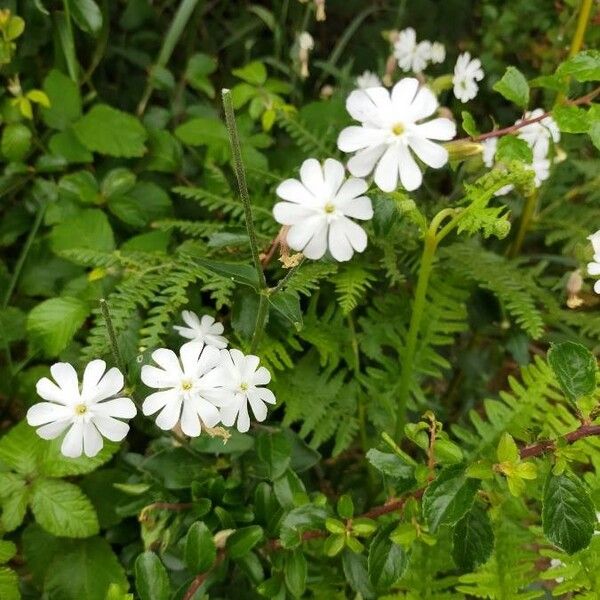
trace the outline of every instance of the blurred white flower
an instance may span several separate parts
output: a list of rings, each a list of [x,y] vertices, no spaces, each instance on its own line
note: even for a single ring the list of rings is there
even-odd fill
[[[553,568],[564,567],[565,563],[559,559],[555,558],[552,558],[550,562],[550,567]],[[555,581],[560,584],[564,581],[564,577],[559,576],[555,578]]]
[[[382,85],[380,78],[374,73],[366,69],[363,73],[356,78],[356,84],[359,89],[365,89],[373,87],[381,87]]]
[[[215,347],[205,346],[195,342],[188,342],[181,347],[179,359],[172,350],[162,348],[152,352],[152,358],[158,366],[144,365],[141,372],[141,379],[146,386],[162,390],[151,394],[144,401],[142,407],[143,414],[147,416],[157,413],[156,424],[160,429],[171,430],[180,420],[183,433],[191,437],[200,436],[201,426],[214,427],[220,420],[218,406],[222,405],[226,395],[224,388],[223,374],[219,368],[221,357],[220,351]]]
[[[469,52],[465,52],[459,56],[455,65],[453,78],[454,92],[455,97],[464,103],[476,97],[479,88],[476,82],[482,80],[484,76],[480,60],[475,58],[472,60]]]
[[[518,137],[526,141],[533,150],[534,156],[543,157],[547,156],[549,149],[550,138],[556,144],[560,139],[560,132],[558,126],[551,116],[547,116],[539,121],[521,127],[518,131]],[[523,119],[517,120],[515,124],[518,125],[524,121],[542,116],[544,113],[543,109],[538,108],[530,112],[526,112]]]
[[[232,426],[237,422],[237,429],[241,432],[247,432],[250,426],[250,420],[248,408],[249,403],[256,421],[263,422],[267,415],[267,404],[275,404],[276,400],[274,394],[268,388],[262,387],[270,382],[271,376],[268,370],[264,367],[259,367],[259,357],[252,355],[245,355],[237,349],[222,350],[222,359],[221,368],[224,373],[225,387],[230,395],[220,410],[221,421],[226,426]]]
[[[314,40],[310,33],[303,31],[298,36],[298,57],[300,64],[300,74],[302,78],[307,78],[309,74],[309,70],[308,66],[309,60],[309,53],[314,49]]]
[[[214,346],[215,348],[222,349],[227,347],[228,341],[222,334],[224,330],[224,326],[209,315],[203,315],[200,319],[197,314],[191,311],[186,310],[182,312],[182,317],[187,326],[174,326],[173,328],[183,337],[199,343],[202,345]]]
[[[399,178],[404,188],[409,191],[419,188],[422,182],[422,173],[413,156],[413,151],[419,159],[432,168],[441,168],[448,160],[447,149],[431,140],[449,141],[456,135],[456,125],[451,119],[439,117],[421,123],[438,109],[437,99],[431,90],[424,86],[420,87],[417,78],[405,78],[396,83],[391,92],[382,87],[354,91],[347,97],[346,108],[352,117],[361,122],[361,126],[351,126],[344,129],[338,137],[338,148],[345,152],[357,152],[348,162],[348,169],[354,176],[365,177],[375,169],[374,181],[381,190],[391,192],[397,188]]]
[[[123,374],[116,368],[111,368],[106,373],[106,362],[98,359],[88,363],[84,371],[82,384],[80,389],[77,372],[70,363],[56,363],[50,367],[51,374],[56,383],[45,377],[38,381],[36,386],[37,394],[47,401],[33,405],[27,412],[27,422],[34,427],[38,427],[37,434],[44,439],[54,439],[68,429],[61,446],[62,455],[73,458],[79,457],[83,453],[90,458],[99,453],[103,446],[103,436],[112,441],[123,441],[129,430],[129,425],[118,419],[132,419],[136,414],[136,408],[131,399],[123,397],[113,398],[122,390],[124,383]]]
[[[299,34],[298,38],[298,42],[300,49],[311,51],[314,47],[314,39],[310,33],[306,31],[304,31]]]
[[[431,45],[430,59],[432,63],[437,64],[443,63],[445,59],[446,55],[445,47],[442,43],[438,42],[433,42]]]
[[[409,27],[399,32],[398,36],[394,44],[394,55],[398,62],[399,67],[405,72],[412,71],[415,73],[420,73],[426,68],[427,64],[431,57],[432,44],[428,41],[424,41],[417,43],[415,30]]]
[[[534,183],[536,187],[540,187],[543,181],[547,180],[550,175],[550,160],[544,157],[539,157],[534,154],[532,162],[530,167],[534,172]]]
[[[281,224],[290,226],[287,236],[287,243],[293,250],[302,251],[307,258],[316,260],[322,257],[328,248],[335,261],[348,261],[355,251],[362,252],[367,246],[367,237],[365,231],[350,218],[367,220],[372,218],[373,212],[370,199],[363,195],[369,187],[364,179],[346,178],[343,164],[333,159],[326,159],[323,166],[313,157],[304,161],[300,169],[300,180],[292,179],[285,180],[277,187],[276,194],[285,201],[279,202],[273,208],[275,220]]]
[[[592,244],[594,253],[593,259],[594,260],[587,265],[588,274],[592,276],[600,276],[600,230],[595,233],[588,237],[588,238]],[[594,286],[594,291],[600,295],[600,280],[597,280]]]

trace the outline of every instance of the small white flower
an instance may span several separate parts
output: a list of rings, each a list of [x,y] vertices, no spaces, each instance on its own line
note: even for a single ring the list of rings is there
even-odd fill
[[[414,29],[409,27],[399,33],[397,39],[394,44],[394,55],[398,61],[399,66],[404,72],[412,71],[415,73],[420,73],[426,68],[427,64],[431,57],[432,46],[429,41],[425,41],[418,43],[416,41],[416,33]]]
[[[27,422],[34,427],[38,427],[37,434],[44,439],[55,439],[68,429],[61,446],[62,455],[73,458],[79,457],[83,453],[90,458],[99,453],[103,446],[103,436],[112,441],[123,441],[129,430],[129,425],[118,419],[132,419],[136,414],[136,408],[131,399],[122,397],[114,398],[122,389],[124,384],[123,374],[116,368],[111,368],[106,373],[106,362],[98,359],[87,363],[80,388],[77,373],[70,363],[56,363],[49,368],[56,383],[45,377],[38,381],[36,386],[37,394],[47,401],[33,405],[27,412]]]
[[[588,237],[592,244],[594,252],[593,261],[587,264],[588,274],[592,276],[600,276],[600,230]],[[597,280],[594,286],[594,291],[598,294],[600,294],[600,280]]]
[[[310,33],[306,31],[304,31],[299,34],[298,38],[298,42],[300,49],[308,51],[312,50],[314,47],[314,39]]]
[[[484,163],[486,167],[491,168],[494,163],[494,159],[497,147],[497,141],[498,141],[496,137],[492,137],[484,140],[483,143],[483,149],[482,158]]]
[[[223,349],[227,347],[228,341],[222,334],[224,330],[224,326],[209,315],[203,315],[200,319],[197,314],[191,311],[186,310],[182,312],[182,319],[188,327],[180,326],[174,326],[174,329],[183,337],[203,345],[212,346],[219,349]]]
[[[550,566],[551,568],[555,568],[564,567],[565,563],[559,559],[555,558],[552,558],[550,562]],[[564,577],[559,576],[555,578],[555,581],[560,584],[564,581]]]
[[[534,181],[535,187],[540,187],[543,181],[547,180],[550,175],[550,160],[544,157],[539,157],[534,154],[532,162],[530,167],[534,172]]]
[[[356,84],[359,89],[365,89],[373,87],[379,87],[383,85],[379,77],[374,73],[366,69],[363,73],[356,78]]]
[[[483,79],[484,73],[481,67],[481,63],[479,59],[471,59],[470,52],[465,52],[458,57],[454,70],[453,82],[454,88],[454,96],[464,103],[476,97],[479,88],[476,82]]]
[[[546,157],[548,153],[550,138],[556,144],[560,139],[560,132],[558,126],[551,116],[547,116],[539,121],[526,125],[519,129],[518,136],[529,144],[533,151],[534,157]],[[538,108],[530,112],[526,112],[523,119],[516,120],[516,126],[526,120],[539,117],[544,114],[543,109]]]
[[[369,187],[364,179],[351,178],[345,179],[345,169],[339,161],[327,158],[322,166],[314,157],[304,161],[300,169],[300,180],[292,179],[285,180],[277,187],[276,194],[285,201],[279,202],[273,208],[274,219],[281,224],[291,226],[287,234],[287,243],[292,249],[303,252],[308,259],[317,259],[322,258],[328,248],[335,261],[348,261],[355,252],[363,252],[367,244],[367,235],[361,227],[350,218],[367,220],[372,218],[373,212],[370,199],[363,195]]]
[[[217,405],[221,406],[225,396],[223,376],[219,368],[221,358],[220,351],[213,347],[189,342],[181,346],[179,359],[172,350],[162,348],[152,352],[152,358],[158,366],[144,365],[141,372],[141,379],[146,386],[162,390],[150,395],[145,399],[141,409],[146,416],[158,413],[156,424],[160,429],[171,430],[180,420],[183,433],[191,437],[196,437],[200,435],[202,425],[209,427],[215,426],[220,420]]]
[[[245,355],[236,349],[222,351],[222,369],[225,374],[226,387],[229,393],[228,401],[221,407],[221,421],[226,426],[232,426],[237,422],[237,429],[241,432],[247,432],[250,426],[250,419],[248,409],[249,403],[256,420],[260,422],[265,421],[267,414],[267,404],[275,404],[276,400],[274,394],[268,388],[262,387],[270,382],[271,376],[268,370],[264,367],[259,367],[259,357],[252,355]]]
[[[430,59],[432,63],[437,64],[443,63],[445,59],[446,55],[445,47],[442,43],[438,42],[433,42],[431,45]]]
[[[382,87],[354,91],[347,97],[346,108],[352,117],[361,122],[361,126],[351,126],[344,129],[338,137],[338,148],[345,152],[356,152],[347,165],[350,172],[357,177],[365,177],[374,170],[374,181],[381,190],[388,192],[396,190],[399,178],[404,188],[409,191],[419,188],[422,182],[422,173],[414,158],[412,152],[427,165],[433,168],[440,168],[448,162],[448,150],[430,140],[450,140],[456,135],[456,124],[448,118],[435,118],[422,123],[438,109],[438,102],[432,91],[424,86],[420,87],[417,78],[405,78],[396,83],[391,92]]]

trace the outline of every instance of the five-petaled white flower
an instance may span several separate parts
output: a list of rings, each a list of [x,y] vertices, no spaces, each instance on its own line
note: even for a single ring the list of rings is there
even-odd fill
[[[415,73],[420,73],[426,68],[427,64],[431,57],[432,44],[428,41],[424,41],[417,43],[415,30],[410,27],[399,32],[397,39],[394,43],[394,55],[398,62],[399,68],[406,72],[411,71]]]
[[[350,218],[365,220],[372,219],[373,211],[370,199],[363,195],[369,187],[364,179],[348,178],[346,181],[344,167],[339,161],[327,158],[322,166],[314,157],[304,161],[300,169],[300,181],[295,179],[287,179],[278,186],[276,193],[285,202],[279,202],[274,206],[273,213],[277,223],[290,226],[286,239],[289,246],[296,251],[302,251],[308,259],[317,259],[322,258],[328,248],[334,260],[345,261],[350,259],[355,251],[363,252],[367,244],[367,235],[361,227]]]
[[[556,123],[551,116],[547,116],[538,121],[522,126],[518,132],[518,136],[529,144],[533,151],[534,157],[546,157],[549,150],[550,138],[556,144],[560,139],[560,132]],[[530,112],[526,112],[523,119],[517,120],[515,124],[518,125],[525,121],[532,119],[541,117],[544,113],[543,109],[538,108]]]
[[[588,237],[592,244],[594,253],[593,259],[594,260],[587,265],[588,274],[592,276],[600,276],[600,230]],[[600,294],[600,279],[594,284],[594,291],[598,294]]]
[[[162,390],[148,396],[144,401],[142,407],[143,414],[147,416],[157,413],[156,424],[160,429],[170,430],[180,421],[182,432],[191,437],[199,436],[202,426],[213,427],[220,421],[218,406],[222,403],[225,393],[222,374],[218,367],[221,360],[220,351],[210,346],[203,346],[195,342],[188,342],[181,347],[179,359],[172,350],[163,348],[155,350],[152,354],[152,358],[158,366],[144,365],[141,372],[141,379],[146,386]]]
[[[38,381],[36,386],[37,394],[47,401],[33,405],[27,412],[27,421],[31,426],[38,427],[37,434],[44,439],[55,439],[68,429],[61,446],[61,453],[74,459],[83,453],[90,458],[99,453],[103,446],[103,436],[112,441],[122,441],[129,430],[129,425],[118,419],[132,419],[136,413],[136,408],[131,399],[123,397],[114,398],[122,390],[124,383],[123,374],[116,368],[111,368],[106,373],[106,362],[98,359],[87,363],[80,388],[77,373],[70,363],[56,363],[50,367],[51,374],[56,383],[45,377]]]
[[[259,367],[259,357],[252,355],[245,355],[237,349],[222,350],[222,360],[221,367],[225,375],[225,386],[229,393],[229,397],[220,410],[222,424],[226,426],[232,426],[237,422],[237,429],[241,432],[249,431],[250,421],[248,407],[249,403],[255,418],[259,422],[264,421],[267,415],[267,404],[275,404],[276,400],[272,391],[267,388],[262,387],[270,382],[271,376],[268,370],[263,366]]]
[[[366,69],[363,73],[356,78],[356,86],[360,89],[365,89],[373,87],[381,87],[382,83],[379,77],[374,73]]]
[[[227,347],[228,341],[222,334],[224,330],[223,324],[215,321],[213,317],[209,315],[204,315],[200,318],[192,311],[185,310],[181,312],[183,320],[188,327],[180,326],[174,326],[174,329],[183,337],[204,345],[212,346],[219,349],[223,349]]]
[[[456,124],[449,119],[441,117],[422,122],[437,110],[438,102],[432,91],[423,86],[419,87],[419,81],[414,78],[403,78],[393,88],[391,93],[382,87],[353,91],[346,100],[346,108],[353,118],[361,122],[361,126],[351,126],[344,129],[338,137],[338,147],[345,152],[358,152],[348,161],[348,169],[355,177],[364,177],[375,169],[374,181],[382,191],[390,192],[396,189],[399,175],[403,187],[409,191],[417,189],[422,184],[422,173],[411,152],[431,168],[440,168],[448,162],[448,152],[444,147],[430,140],[450,140],[456,135]]]
[[[480,60],[475,58],[471,59],[469,51],[459,55],[454,68],[453,84],[455,97],[464,103],[476,97],[479,88],[476,82],[482,80],[484,76]]]

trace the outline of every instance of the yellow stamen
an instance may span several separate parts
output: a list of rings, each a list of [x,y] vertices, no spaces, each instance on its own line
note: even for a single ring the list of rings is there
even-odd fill
[[[396,135],[400,136],[403,132],[404,134],[405,129],[404,125],[402,123],[398,122],[392,128],[392,132]]]
[[[329,202],[327,203],[326,203],[324,207],[324,211],[329,214],[335,212],[335,206],[333,203]]]
[[[191,381],[186,380],[181,382],[181,387],[183,391],[188,391],[192,389],[193,385]]]
[[[245,392],[246,391],[249,389],[249,384],[244,382],[240,384],[240,389]]]
[[[79,404],[75,406],[75,413],[78,415],[82,415],[86,413],[88,409],[86,405],[84,404]]]

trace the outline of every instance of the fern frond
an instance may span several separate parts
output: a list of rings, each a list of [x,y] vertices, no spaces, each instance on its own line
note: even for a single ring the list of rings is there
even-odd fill
[[[292,116],[285,111],[279,111],[277,117],[277,122],[288,134],[299,148],[308,155],[327,156],[331,155],[331,149],[326,146],[319,137],[312,133],[305,123],[296,115]]]
[[[344,314],[350,313],[357,305],[367,291],[371,286],[371,282],[375,280],[375,276],[366,268],[355,262],[343,266],[332,279],[336,289],[336,293]]]

